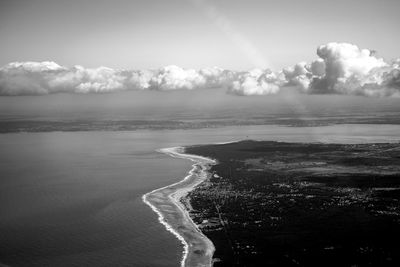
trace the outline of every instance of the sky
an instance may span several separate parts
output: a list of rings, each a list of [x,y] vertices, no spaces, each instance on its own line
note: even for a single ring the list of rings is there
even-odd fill
[[[102,66],[113,68],[142,69],[157,68],[170,65],[196,69],[217,66],[225,69],[246,70],[257,67],[277,70],[301,61],[310,61],[316,58],[316,50],[319,45],[331,42],[345,42],[355,44],[362,48],[376,50],[380,56],[388,60],[399,57],[398,47],[400,37],[398,33],[400,0],[337,0],[333,1],[321,0],[282,0],[278,1],[258,0],[237,1],[233,0],[204,1],[200,0],[145,0],[141,1],[125,0],[72,0],[68,1],[48,0],[1,0],[0,5],[0,33],[1,39],[0,66],[15,61],[53,61],[65,66],[80,65],[91,68]]]
[[[216,110],[223,115],[229,107],[232,113],[237,106],[247,110],[267,110],[270,114],[280,110],[280,104],[289,112],[309,113],[315,106],[324,109],[319,103],[328,103],[333,111],[339,102],[346,104],[346,110],[354,110],[352,104],[374,110],[379,106],[387,113],[387,107],[398,112],[395,107],[400,105],[400,37],[398,33],[400,0],[281,0],[277,1],[265,0],[145,0],[141,1],[127,0],[0,0],[0,113],[5,116],[60,116],[81,116],[93,113],[105,118],[110,111],[117,117],[133,117],[180,114],[196,109],[201,114]]]

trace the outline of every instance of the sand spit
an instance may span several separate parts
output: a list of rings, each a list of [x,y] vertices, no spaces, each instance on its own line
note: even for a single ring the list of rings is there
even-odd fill
[[[158,150],[161,152],[177,158],[188,159],[195,162],[188,174],[183,180],[168,186],[154,190],[142,196],[143,201],[148,205],[158,214],[158,218],[161,223],[181,241],[184,246],[183,256],[181,262],[181,267],[199,267],[212,266],[212,257],[215,250],[214,246],[210,240],[201,232],[189,216],[188,212],[179,200],[186,195],[207,178],[210,165],[215,164],[214,160],[204,157],[184,153],[184,148],[180,147],[168,148]]]

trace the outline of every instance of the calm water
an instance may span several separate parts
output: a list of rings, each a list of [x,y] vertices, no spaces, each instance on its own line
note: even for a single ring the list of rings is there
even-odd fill
[[[400,141],[400,126],[390,125],[339,125],[335,126],[297,128],[291,127],[258,126],[246,127],[228,127],[215,129],[159,131],[111,132],[78,132],[26,133],[4,134],[0,135],[0,263],[15,266],[177,266],[181,257],[181,245],[157,220],[157,216],[142,202],[141,197],[144,193],[180,180],[190,168],[190,162],[174,158],[155,152],[158,148],[182,145],[232,141],[248,138],[262,140],[341,142],[350,143]]]

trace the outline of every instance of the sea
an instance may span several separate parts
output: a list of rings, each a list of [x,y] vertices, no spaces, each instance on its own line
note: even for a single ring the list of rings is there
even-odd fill
[[[142,195],[150,191],[181,180],[189,170],[192,163],[186,160],[174,158],[156,151],[166,147],[236,141],[245,139],[308,142],[354,143],[377,142],[400,142],[400,125],[340,124],[314,127],[298,127],[269,125],[249,126],[231,126],[199,129],[115,131],[0,133],[0,266],[178,266],[182,256],[182,244],[158,222],[157,215],[146,205],[142,202]]]

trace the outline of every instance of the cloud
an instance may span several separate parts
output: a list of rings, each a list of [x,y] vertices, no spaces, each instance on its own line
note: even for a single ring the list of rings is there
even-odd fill
[[[381,58],[376,57],[375,51],[366,49],[361,49],[355,45],[346,43],[329,43],[318,47],[317,54],[319,58],[309,63],[303,62],[299,63],[292,67],[284,68],[281,72],[284,76],[285,80],[282,86],[295,86],[302,92],[308,94],[332,94],[355,95],[382,97],[400,97],[400,58],[391,63],[387,63]]]
[[[248,96],[249,95],[267,95],[274,94],[278,93],[280,89],[281,81],[278,76],[269,69],[265,70],[257,69],[248,72],[244,72],[236,74],[228,84],[228,92],[232,94]]]
[[[310,63],[302,62],[275,72],[268,69],[255,69],[248,71],[233,71],[214,67],[197,70],[191,69],[184,69],[173,65],[154,70],[117,70],[105,67],[93,68],[85,68],[81,66],[67,67],[61,66],[54,62],[16,62],[10,63],[0,68],[0,95],[39,95],[57,93],[105,93],[118,91],[139,90],[190,90],[210,88],[226,88],[228,93],[242,96],[255,95],[270,95],[279,93],[283,87],[293,87],[305,94],[334,94],[357,95],[381,97],[400,97],[400,58],[389,63],[377,57],[375,51],[359,48],[355,45],[346,43],[329,43],[318,47],[317,52],[318,58]]]
[[[71,68],[62,67],[53,62],[15,62],[7,65],[0,69],[0,95],[39,95],[63,92],[76,93],[104,93],[117,91],[136,90],[170,90],[187,89],[189,90],[202,88],[221,87],[224,77],[227,72],[218,68],[209,68],[198,71],[191,69],[185,69],[175,66],[168,66],[155,70],[116,70],[105,67],[101,67],[92,69],[79,66],[75,66]]]
[[[204,87],[206,81],[204,77],[198,72],[196,70],[190,69],[185,70],[177,66],[172,65],[162,68],[154,75],[150,81],[150,88],[154,89],[165,90],[187,89],[192,90],[192,89]]]
[[[0,69],[0,95],[37,95],[64,92],[81,93],[88,93],[109,92],[124,89],[126,77],[122,73],[106,67],[102,67],[94,69],[87,69],[80,66],[75,66],[71,68],[63,67],[53,62],[17,62],[11,63]]]
[[[305,91],[309,88],[311,82],[312,74],[310,70],[310,66],[305,62],[301,62],[292,67],[284,68],[282,71],[286,80],[285,85],[288,85],[297,86],[301,89]]]
[[[364,95],[370,95],[371,91],[366,88],[372,85],[377,89],[382,87],[384,81],[382,80],[384,72],[390,66],[381,58],[377,58],[369,49],[360,49],[355,45],[344,43],[330,43],[325,45],[321,45],[317,50],[317,54],[323,61],[325,65],[325,74],[316,77],[311,85],[311,91],[317,93],[330,93]]]

